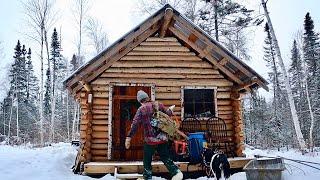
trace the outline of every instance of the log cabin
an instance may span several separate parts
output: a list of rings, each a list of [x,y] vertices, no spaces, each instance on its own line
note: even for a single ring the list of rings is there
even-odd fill
[[[75,162],[74,171],[89,174],[102,174],[118,172],[125,173],[142,172],[143,142],[143,135],[141,131],[132,139],[132,146],[129,150],[125,150],[124,143],[126,135],[130,128],[132,119],[139,105],[136,99],[137,90],[143,90],[148,93],[152,100],[160,101],[166,106],[175,105],[174,113],[176,118],[181,122],[183,131],[199,131],[208,131],[207,122],[211,117],[217,117],[223,121],[224,126],[221,130],[226,138],[224,150],[229,149],[232,154],[229,161],[232,168],[241,168],[250,160],[243,157],[244,141],[241,100],[242,95],[249,93],[254,89],[261,87],[268,90],[268,82],[232,53],[172,7],[167,4],[151,16],[84,65],[79,68],[69,77],[64,81],[64,85],[79,103],[81,108],[80,133],[81,145]],[[200,166],[189,166],[188,163],[177,163],[183,171],[202,171]],[[152,168],[156,172],[167,172],[162,162],[155,161]],[[200,127],[193,122],[200,122]]]

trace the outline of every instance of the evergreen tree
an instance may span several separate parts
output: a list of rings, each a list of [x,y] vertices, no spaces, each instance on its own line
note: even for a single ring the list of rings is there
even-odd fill
[[[319,92],[320,86],[320,51],[319,34],[314,31],[314,23],[309,13],[307,13],[305,17],[304,23],[303,46],[303,55],[306,66],[307,81],[305,82],[306,90],[306,94],[307,98],[309,115],[308,122],[307,126],[311,128],[307,131],[309,142],[312,149],[313,145],[313,129],[319,129],[314,127],[315,125],[319,127],[319,124],[315,124],[316,120],[314,120],[319,118],[314,115],[315,110],[320,108],[320,96]]]

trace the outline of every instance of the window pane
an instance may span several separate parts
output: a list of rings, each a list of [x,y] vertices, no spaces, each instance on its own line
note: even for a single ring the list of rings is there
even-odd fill
[[[214,103],[214,90],[212,89],[185,89],[184,92],[184,117],[189,117],[193,116],[200,117],[209,117],[215,114]]]

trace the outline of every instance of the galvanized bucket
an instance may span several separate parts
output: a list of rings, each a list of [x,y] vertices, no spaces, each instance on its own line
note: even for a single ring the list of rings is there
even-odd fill
[[[245,165],[244,170],[246,173],[247,180],[281,180],[282,178],[282,171],[285,170],[285,166],[282,158],[258,158],[260,159],[255,159],[250,161],[249,163]]]

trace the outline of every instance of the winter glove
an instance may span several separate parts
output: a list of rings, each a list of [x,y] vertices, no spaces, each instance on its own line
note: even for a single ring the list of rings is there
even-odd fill
[[[128,149],[130,148],[131,137],[126,137],[125,144],[125,148]]]
[[[175,107],[175,105],[173,105],[168,108],[173,112],[173,111]]]

